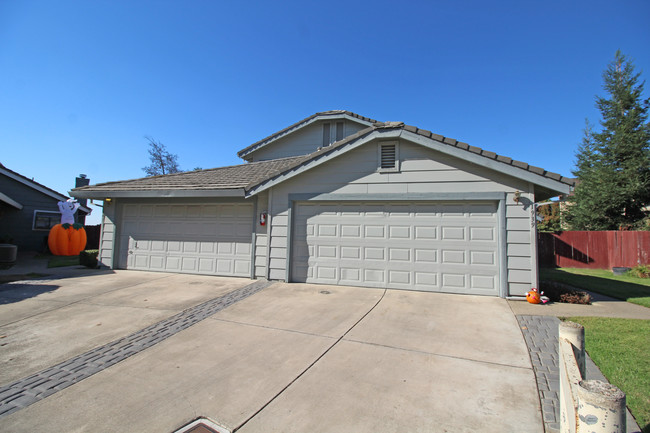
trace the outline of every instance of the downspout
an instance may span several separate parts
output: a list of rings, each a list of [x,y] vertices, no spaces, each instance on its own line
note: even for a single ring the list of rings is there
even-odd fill
[[[538,244],[537,240],[538,236],[537,229],[537,207],[534,202],[531,211],[531,250],[532,256],[531,282],[532,288],[537,288],[541,292],[539,289],[539,273],[538,250]],[[535,186],[531,183],[529,186],[529,191],[534,201],[535,194]]]
[[[272,242],[271,234],[273,214],[273,204],[272,200],[273,194],[273,187],[268,189],[268,195],[267,204],[268,208],[267,223],[267,234],[266,257],[266,279],[270,281],[270,262],[271,240]]]
[[[253,212],[251,248],[251,272],[250,279],[256,279],[255,272],[256,245],[257,243],[257,232],[258,222],[257,218],[258,206],[258,197],[254,195],[253,200]]]

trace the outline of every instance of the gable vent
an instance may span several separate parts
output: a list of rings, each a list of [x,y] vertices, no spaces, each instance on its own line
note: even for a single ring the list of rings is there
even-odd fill
[[[396,168],[396,144],[384,144],[386,145],[381,145],[380,166],[381,169],[387,169]]]
[[[324,123],[323,126],[323,147],[329,146],[331,143],[331,141],[330,136],[331,138],[330,129],[330,123]]]

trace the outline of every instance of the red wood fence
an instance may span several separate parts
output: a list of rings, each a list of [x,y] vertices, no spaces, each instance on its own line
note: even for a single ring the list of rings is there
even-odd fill
[[[646,231],[568,231],[555,233],[538,233],[538,253],[540,266],[609,269],[613,267],[632,267],[642,264],[650,264],[650,232]]]

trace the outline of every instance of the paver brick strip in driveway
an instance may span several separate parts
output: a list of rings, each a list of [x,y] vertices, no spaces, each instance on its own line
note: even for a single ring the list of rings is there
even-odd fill
[[[0,289],[0,333],[3,337],[0,353],[0,386],[6,385],[131,334],[192,307],[251,283],[249,279],[172,274],[136,271],[117,271],[111,274],[33,281],[26,283],[3,285]]]
[[[182,312],[121,339],[102,346],[30,376],[0,388],[0,416],[6,415],[26,407],[44,398],[70,386],[156,344],[222,310],[272,284],[264,280],[260,280]]]

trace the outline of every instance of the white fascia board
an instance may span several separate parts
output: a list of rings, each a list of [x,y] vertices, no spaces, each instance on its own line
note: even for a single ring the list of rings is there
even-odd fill
[[[544,187],[562,194],[569,194],[571,189],[569,185],[499,161],[477,154],[422,136],[418,134],[403,130],[400,136],[400,138],[422,145],[433,150],[441,152],[467,161],[511,176]]]
[[[76,198],[98,199],[102,200],[106,198],[169,198],[220,197],[244,197],[244,188],[237,188],[235,189],[203,190],[152,190],[144,191],[140,190],[130,191],[111,190],[93,191],[70,191],[71,195]]]
[[[23,206],[23,205],[17,202],[6,195],[0,192],[0,201],[1,201],[19,210],[22,210]]]
[[[365,137],[351,143],[343,145],[332,150],[322,156],[318,156],[302,165],[287,172],[277,176],[259,185],[252,188],[247,192],[246,197],[253,196],[293,177],[322,164],[342,154],[352,150],[376,138],[397,138],[400,134],[400,130],[393,129],[382,132],[376,130]]]
[[[327,120],[331,119],[335,120],[344,119],[352,121],[369,126],[373,125],[373,123],[350,116],[344,112],[340,114],[326,115],[317,116],[297,126],[278,135],[267,141],[260,143],[255,147],[250,149],[243,154],[238,156],[243,159],[248,155],[273,142],[278,140],[320,120]]]

